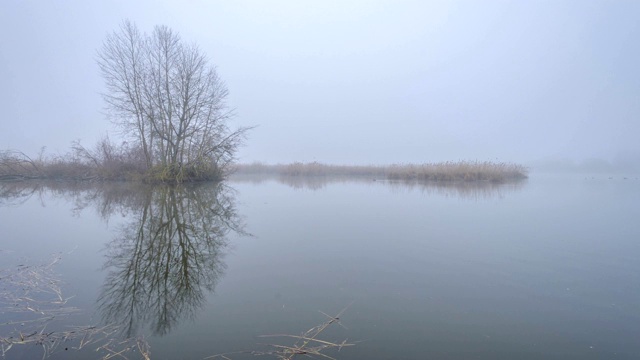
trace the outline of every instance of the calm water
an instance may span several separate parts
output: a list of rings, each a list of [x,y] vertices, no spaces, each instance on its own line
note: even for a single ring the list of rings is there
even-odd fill
[[[640,179],[602,176],[535,176],[519,184],[469,186],[428,186],[375,182],[239,179],[223,184],[210,184],[181,188],[150,188],[127,185],[0,184],[0,337],[30,345],[16,344],[5,352],[6,359],[40,358],[48,348],[52,359],[94,359],[135,346],[135,341],[122,343],[119,338],[144,338],[150,347],[152,359],[199,359],[226,352],[231,359],[255,358],[249,351],[268,352],[278,349],[264,344],[292,345],[296,338],[259,336],[273,334],[298,335],[328,319],[324,314],[340,314],[340,324],[334,322],[317,337],[337,344],[345,340],[356,345],[324,352],[339,359],[640,359]],[[44,347],[34,340],[39,336],[57,347]],[[141,357],[135,348],[125,354],[129,358]],[[103,332],[78,327],[93,325]],[[65,339],[56,336],[74,330]]]

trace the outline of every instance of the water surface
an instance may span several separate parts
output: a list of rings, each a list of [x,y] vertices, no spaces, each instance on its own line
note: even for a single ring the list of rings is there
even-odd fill
[[[53,266],[40,268],[60,283],[66,308],[74,309],[46,323],[47,331],[64,331],[71,326],[111,326],[118,331],[95,341],[97,347],[115,337],[145,337],[153,359],[196,359],[223,353],[272,350],[260,343],[291,345],[296,339],[259,337],[268,334],[299,334],[328,319],[321,312],[334,315],[343,310],[339,321],[322,332],[320,339],[338,343],[346,339],[355,345],[325,354],[342,359],[602,359],[634,359],[640,357],[640,243],[640,181],[633,178],[534,175],[529,181],[513,184],[407,184],[372,181],[281,179],[237,179],[224,184],[203,184],[179,188],[124,185],[1,184],[0,244],[3,274],[15,274],[19,266],[39,267],[59,258]],[[30,311],[16,312],[0,299],[0,336],[8,337],[43,324],[15,322],[35,317]],[[79,339],[69,339],[53,350],[52,358],[101,358],[110,350],[87,347],[75,352]],[[17,344],[5,354],[8,359],[42,355],[42,347]],[[5,278],[5,294],[21,294]],[[235,359],[254,358],[246,352],[227,355]],[[32,291],[44,300],[58,295]],[[126,356],[135,359],[137,349]]]

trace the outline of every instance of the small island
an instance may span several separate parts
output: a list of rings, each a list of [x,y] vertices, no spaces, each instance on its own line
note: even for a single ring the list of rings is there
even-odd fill
[[[123,139],[118,143],[105,136],[92,147],[86,147],[76,140],[66,154],[46,155],[44,149],[35,158],[16,150],[0,151],[0,181],[13,181],[34,179],[84,181],[138,181],[148,183],[181,183],[199,181],[221,181],[233,172],[254,174],[263,173],[284,176],[327,176],[347,178],[416,181],[482,181],[501,182],[527,178],[527,168],[517,164],[480,161],[462,161],[437,163],[354,166],[296,162],[284,165],[246,164],[234,164],[236,151],[243,144],[250,127],[230,128],[228,122],[233,116],[233,110],[226,105],[228,89],[207,57],[197,46],[183,41],[179,34],[166,26],[156,26],[150,34],[141,32],[131,21],[124,21],[118,30],[108,35],[98,52],[97,61],[106,89],[102,95],[106,105],[107,115]]]

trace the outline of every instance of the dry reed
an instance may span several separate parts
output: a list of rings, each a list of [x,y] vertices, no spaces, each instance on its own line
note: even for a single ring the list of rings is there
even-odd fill
[[[64,319],[81,310],[67,304],[72,297],[64,297],[61,289],[62,283],[55,275],[53,269],[60,260],[60,256],[55,256],[49,263],[38,265],[19,265],[14,268],[0,268],[0,311],[5,314],[11,314],[13,319],[0,323],[0,352],[3,357],[15,346],[31,345],[41,347],[43,352],[43,359],[51,355],[59,348],[78,350],[90,348],[103,354],[100,359],[105,360],[116,358],[126,359],[127,354],[136,351],[146,359],[150,358],[148,345],[143,338],[121,340],[116,337],[120,330],[116,325],[92,326],[73,326],[63,330],[51,330],[54,321]]]
[[[340,321],[340,317],[350,305],[342,309],[336,316],[331,316],[321,311],[319,312],[328,318],[327,320],[318,325],[313,327],[299,335],[281,334],[261,335],[260,338],[292,338],[297,340],[291,345],[284,345],[272,343],[266,344],[261,344],[267,346],[270,350],[259,351],[255,350],[251,351],[243,351],[213,355],[204,359],[218,359],[231,360],[231,355],[248,354],[256,356],[269,356],[284,360],[291,360],[298,356],[302,356],[312,358],[322,358],[335,360],[335,358],[325,353],[328,350],[334,349],[338,351],[345,347],[354,346],[354,343],[349,343],[346,339],[340,342],[332,342],[319,338],[320,334],[330,326],[336,324],[344,327]]]
[[[469,161],[460,161],[456,162],[429,163],[419,164],[397,164],[385,166],[331,165],[314,162],[308,163],[294,162],[296,163],[271,165],[259,163],[236,165],[234,169],[238,174],[275,174],[290,177],[319,177],[323,176],[378,179],[410,181],[462,181],[466,182],[481,181],[502,182],[527,178],[528,172],[527,168],[521,165],[512,163],[505,163]]]

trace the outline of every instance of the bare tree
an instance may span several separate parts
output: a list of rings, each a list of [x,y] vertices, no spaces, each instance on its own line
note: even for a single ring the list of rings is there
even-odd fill
[[[195,44],[186,44],[177,33],[165,26],[157,26],[150,35],[141,33],[133,23],[125,21],[119,30],[109,35],[98,54],[98,63],[106,84],[105,101],[113,122],[142,149],[149,169],[162,180],[184,181],[188,179],[219,176],[234,158],[234,153],[241,144],[248,128],[230,129],[227,123],[233,114],[226,104],[228,90],[207,58]]]

